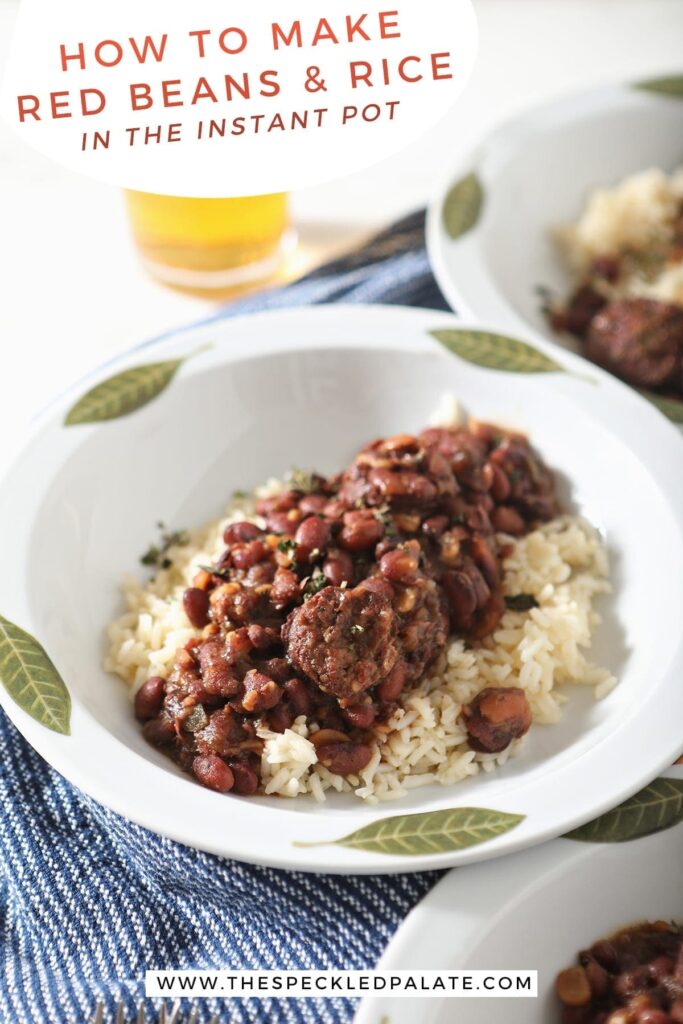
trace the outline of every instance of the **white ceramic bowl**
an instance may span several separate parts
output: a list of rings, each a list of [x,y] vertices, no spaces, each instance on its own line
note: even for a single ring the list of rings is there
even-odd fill
[[[683,825],[674,829],[628,843],[597,845],[558,840],[506,860],[504,865],[484,864],[449,873],[405,919],[378,965],[383,970],[538,970],[538,998],[392,999],[367,999],[362,1005],[354,1024],[453,1024],[560,1024],[560,1007],[553,990],[556,973],[575,964],[577,952],[623,928],[648,920],[683,920]]]
[[[617,183],[626,176],[654,166],[670,172],[683,164],[683,83],[679,98],[622,84],[581,93],[535,108],[504,124],[457,164],[429,209],[428,248],[436,277],[448,301],[463,316],[491,320],[511,330],[531,329],[558,343],[543,314],[539,285],[563,297],[572,285],[551,233],[554,227],[578,218],[592,189]],[[469,230],[454,238],[447,228],[449,196],[455,183],[472,174],[477,178],[483,194],[479,217]]]
[[[463,325],[447,314],[385,307],[327,307],[214,322],[179,332],[127,355],[75,388],[44,415],[0,488],[0,614],[40,640],[68,685],[73,706],[70,735],[60,735],[35,722],[0,686],[1,704],[28,739],[51,764],[93,797],[159,833],[207,850],[249,861],[307,870],[382,872],[440,867],[504,854],[554,836],[598,814],[643,785],[683,749],[683,638],[682,440],[659,414],[622,385],[569,354],[561,354],[566,373],[512,373],[480,368],[445,352],[429,332]],[[499,772],[456,786],[419,789],[398,804],[371,807],[348,795],[317,806],[312,800],[220,796],[202,788],[143,740],[123,684],[102,670],[105,624],[120,611],[119,580],[137,565],[162,519],[173,529],[198,524],[218,514],[235,488],[249,488],[295,464],[336,471],[371,437],[423,427],[444,391],[454,391],[473,414],[527,429],[545,458],[562,472],[573,505],[603,530],[613,557],[614,598],[606,602],[595,655],[620,675],[619,687],[598,704],[585,689],[574,693],[560,726],[534,729],[522,754]],[[488,842],[458,851],[407,857],[333,845],[333,841],[383,817],[467,806],[484,807],[525,816],[520,825]],[[133,414],[99,424],[64,426],[65,413],[95,384],[127,368],[188,357],[164,392]]]

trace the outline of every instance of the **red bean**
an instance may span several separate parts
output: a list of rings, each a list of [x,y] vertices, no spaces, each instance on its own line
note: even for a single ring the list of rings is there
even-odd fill
[[[298,527],[294,538],[297,545],[296,552],[296,562],[308,562],[315,551],[322,553],[329,543],[331,535],[331,527],[329,522],[313,514],[305,519]]]
[[[514,508],[502,505],[495,508],[491,515],[491,521],[494,528],[498,531],[516,536],[522,536],[526,531],[526,525],[524,520]]]
[[[206,787],[217,792],[225,793],[232,789],[234,782],[233,772],[223,760],[215,754],[197,756],[192,763],[192,770],[199,782]]]
[[[253,646],[249,631],[251,627],[241,627],[228,633],[225,639],[225,658],[231,664],[235,664],[249,654]]]
[[[280,686],[267,676],[255,669],[247,671],[244,680],[245,693],[242,699],[242,705],[245,711],[252,713],[273,709],[280,701],[282,696],[282,690]]]
[[[676,1000],[672,1005],[670,1011],[670,1017],[673,1024],[683,1024],[683,998]]]
[[[245,543],[258,538],[263,535],[263,531],[256,525],[247,521],[242,521],[228,525],[223,534],[224,542],[228,545],[239,543]]]
[[[683,989],[683,946],[679,949],[674,971],[674,979]],[[681,759],[681,763],[683,763],[683,759]]]
[[[275,511],[269,514],[266,521],[267,529],[272,533],[283,535],[290,535],[295,531],[299,523],[303,517],[301,512],[297,508],[289,511]]]
[[[292,670],[288,662],[283,658],[272,658],[259,663],[263,672],[270,678],[281,684],[286,683],[291,676]]]
[[[463,714],[471,746],[476,750],[496,754],[506,750],[512,741],[526,734],[531,726],[531,712],[524,691],[516,687],[488,686],[477,694],[463,710]]]
[[[405,434],[400,434],[386,438],[381,441],[381,451],[399,454],[404,456],[417,455],[421,450],[421,443],[419,438],[413,435]]]
[[[466,524],[471,531],[483,534],[490,534],[492,530],[490,519],[484,507],[479,503],[478,505],[469,507],[465,514]]]
[[[379,701],[390,703],[397,700],[403,688],[405,680],[405,668],[402,662],[398,662],[394,667],[391,672],[376,688],[376,696]]]
[[[165,680],[157,676],[152,676],[142,685],[135,695],[134,704],[135,715],[141,721],[146,721],[155,717],[161,707],[165,692]]]
[[[590,1013],[590,1009],[563,1006],[562,1010],[561,1019],[562,1024],[606,1024],[606,1015],[599,1017],[593,1018]]]
[[[226,548],[222,553],[218,559],[215,566],[219,569],[223,569],[228,568],[231,564],[231,548]],[[219,576],[215,579],[220,580]]]
[[[257,773],[248,765],[241,761],[236,761],[231,763],[230,767],[234,777],[234,783],[233,790],[236,794],[246,796],[251,796],[257,791],[259,784],[259,779]]]
[[[659,984],[667,977],[673,974],[674,962],[672,958],[666,955],[662,955],[657,957],[648,964],[648,972],[651,979],[655,984]]]
[[[322,513],[329,501],[327,497],[323,495],[310,494],[303,497],[299,502],[299,509],[304,515],[308,515]]]
[[[485,463],[481,469],[479,482],[482,490],[485,491],[490,491],[493,485],[494,479],[494,466],[490,463]]]
[[[672,1017],[666,1012],[658,1008],[650,1007],[637,1012],[635,1019],[635,1024],[671,1024]]]
[[[252,587],[257,587],[267,583],[272,583],[277,566],[271,561],[257,563],[248,570],[245,579],[245,585]]]
[[[334,499],[326,503],[323,509],[323,515],[327,518],[333,520],[340,520],[348,508],[341,500]]]
[[[577,966],[562,971],[556,978],[555,986],[558,997],[565,1006],[574,1007],[584,1007],[590,1003],[591,995],[591,990],[586,973],[583,967]]]
[[[194,587],[190,587],[185,590],[183,596],[183,606],[186,614],[192,625],[199,629],[201,629],[208,624],[210,603],[208,593],[201,589]]]
[[[647,987],[647,967],[642,965],[629,970],[624,971],[613,981],[613,990],[619,999],[626,1001]]]
[[[592,263],[591,268],[592,274],[596,276],[601,277],[611,283],[616,283],[620,275],[621,269],[621,262],[619,256],[603,255],[595,258]]]
[[[438,496],[438,490],[434,483],[426,477],[419,473],[406,470],[395,472],[387,468],[373,468],[370,472],[368,479],[370,484],[379,490],[380,494],[387,500],[401,500],[414,506],[422,504],[432,503]]]
[[[469,574],[462,571],[450,570],[444,573],[442,582],[450,605],[454,626],[467,630],[477,607],[477,594]]]
[[[401,548],[397,548],[383,555],[379,564],[379,568],[382,575],[391,582],[407,585],[413,583],[417,580],[419,568],[419,559],[416,553]]]
[[[616,973],[618,968],[618,955],[614,945],[608,940],[598,940],[590,949],[590,955],[604,968],[611,973]]]
[[[495,501],[499,503],[505,502],[509,496],[511,488],[508,478],[502,469],[491,461],[488,465],[491,467],[493,478],[491,489],[491,493]]]
[[[371,512],[359,510],[345,513],[343,519],[344,524],[338,539],[339,545],[346,550],[354,552],[365,551],[375,546],[384,534],[384,527],[381,521]]]
[[[281,493],[274,498],[273,510],[278,512],[285,511],[289,511],[297,508],[302,494],[299,491],[289,490]]]
[[[270,599],[274,607],[279,610],[283,609],[296,601],[300,594],[299,580],[295,573],[288,569],[281,567],[280,566],[276,572],[273,584],[270,593]]]
[[[243,727],[243,722],[234,708],[229,705],[225,705],[211,713],[208,724],[205,728],[195,734],[198,754],[207,755],[212,754],[224,757],[234,755],[235,747],[246,740],[248,736]]]
[[[251,645],[257,650],[265,650],[269,647],[273,646],[279,639],[279,632],[271,627],[267,627],[257,624],[253,624],[247,627],[247,632]]]
[[[280,703],[268,713],[267,719],[269,728],[273,731],[278,733],[282,733],[291,727],[294,721],[295,716],[291,708],[283,703]]]
[[[375,547],[374,552],[374,559],[378,562],[380,561],[384,554],[395,549],[400,542],[395,538],[389,538],[385,536]]]
[[[353,584],[355,577],[353,562],[351,557],[345,552],[340,550],[336,550],[331,552],[323,564],[322,569],[323,573],[332,585],[339,587],[344,582],[349,585]]]
[[[147,741],[154,745],[163,747],[172,743],[176,738],[176,733],[174,724],[172,719],[165,715],[161,715],[146,722],[143,727],[143,733]]]
[[[422,525],[422,530],[425,535],[432,539],[437,539],[446,530],[449,521],[447,516],[443,515],[431,517],[425,520]]]
[[[286,682],[285,687],[285,694],[291,707],[297,716],[310,714],[312,706],[312,698],[307,686],[301,679],[294,677]]]
[[[239,690],[239,678],[235,675],[232,664],[227,658],[225,649],[218,639],[210,639],[203,642],[198,649],[198,657],[204,689],[212,695],[227,697],[235,695]]]
[[[470,546],[472,557],[490,588],[494,588],[498,582],[500,575],[500,568],[498,560],[486,538],[480,534],[475,534],[471,539]]]
[[[233,547],[231,554],[232,563],[237,568],[241,570],[247,570],[264,560],[269,551],[261,540],[253,540],[248,543]]]
[[[375,719],[375,710],[371,704],[358,704],[346,708],[343,712],[344,717],[350,724],[360,729],[368,729],[373,723]]]
[[[476,615],[474,625],[470,630],[470,637],[473,639],[480,639],[492,633],[500,621],[505,611],[505,604],[503,598],[499,595],[494,593],[490,595],[485,604],[480,607]]]
[[[608,972],[599,964],[594,960],[590,959],[585,965],[585,972],[590,984],[592,996],[600,998],[607,994],[610,986],[610,980]]]
[[[395,597],[395,590],[389,582],[381,577],[377,576],[371,576],[361,581],[358,587],[362,589],[381,596],[392,602]]]
[[[372,748],[366,744],[357,744],[351,741],[322,744],[316,748],[319,761],[334,774],[345,775],[357,774],[365,768],[372,758]]]

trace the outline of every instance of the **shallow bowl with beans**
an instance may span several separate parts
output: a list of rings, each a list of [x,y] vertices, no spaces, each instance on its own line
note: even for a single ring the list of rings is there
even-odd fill
[[[379,966],[388,971],[430,969],[461,975],[481,970],[487,978],[501,971],[506,979],[494,998],[372,999],[363,1004],[355,1024],[410,1024],[418,1018],[423,1024],[578,1024],[676,1024],[680,1018],[681,934],[675,922],[683,920],[683,826],[633,841],[591,844],[562,838],[497,864],[474,865],[448,874],[405,921],[390,944]],[[516,995],[512,972],[537,971],[537,996]],[[667,773],[683,780],[683,770],[676,768]]]
[[[556,98],[528,110],[497,127],[475,150],[462,156],[429,209],[428,248],[442,290],[455,309],[475,317],[493,317],[509,330],[532,330],[554,343],[577,351],[584,348],[567,332],[556,332],[548,318],[548,305],[566,297],[575,283],[554,235],[556,227],[574,222],[581,214],[590,194],[597,189],[611,187],[631,175],[656,167],[669,174],[681,166],[680,136],[683,131],[683,107],[672,84],[664,79],[634,79]],[[467,201],[467,188],[456,191],[459,181],[477,181],[481,199],[479,215],[468,232],[449,231],[449,224],[459,224],[458,208]],[[683,423],[683,400],[672,396],[672,416]],[[680,385],[662,389],[663,394],[680,397]],[[643,388],[657,385],[641,382]]]
[[[0,487],[0,617],[40,644],[43,672],[58,672],[70,696],[57,689],[49,729],[0,686],[0,704],[47,761],[92,796],[149,829],[221,855],[291,868],[368,873],[444,867],[497,857],[556,836],[638,789],[680,752],[683,593],[677,583],[683,575],[682,441],[659,414],[609,377],[568,353],[555,373],[508,372],[476,365],[467,346],[457,356],[436,339],[476,339],[480,324],[464,324],[444,313],[387,308],[337,307],[293,311],[222,321],[186,329],[127,354],[77,386],[44,413]],[[445,392],[457,395],[465,413],[527,433],[545,462],[557,470],[561,500],[600,529],[613,560],[614,594],[599,606],[603,619],[592,656],[618,676],[618,687],[597,703],[588,687],[574,689],[560,724],[534,728],[521,752],[498,771],[451,786],[428,785],[410,790],[402,800],[375,807],[350,794],[331,793],[326,801],[245,796],[254,781],[245,772],[228,796],[201,787],[144,739],[124,684],[103,669],[105,626],[121,612],[119,581],[149,547],[161,519],[173,532],[219,516],[233,488],[250,489],[293,465],[335,474],[369,439],[421,431]],[[492,809],[502,826],[476,844],[402,850],[399,843],[382,849],[337,841],[390,817],[452,808]],[[205,610],[200,573],[183,612],[203,623]],[[259,556],[260,537],[242,537],[237,545],[245,566]],[[122,371],[134,371],[134,400],[114,382],[112,403],[108,380]],[[346,754],[338,735],[319,743],[323,760]],[[409,572],[412,562],[393,555],[383,563],[388,576]],[[557,349],[528,337],[522,340],[558,363]],[[349,565],[342,559],[327,569],[341,587]],[[197,764],[197,771],[224,788],[212,762]],[[325,537],[299,537],[312,553]],[[350,542],[360,544],[358,525],[349,518]],[[493,474],[486,484],[500,494],[505,482]],[[254,631],[248,641],[257,648],[264,638]],[[80,401],[98,384],[95,400]],[[157,699],[152,687],[145,716]],[[249,677],[255,691],[263,680]]]

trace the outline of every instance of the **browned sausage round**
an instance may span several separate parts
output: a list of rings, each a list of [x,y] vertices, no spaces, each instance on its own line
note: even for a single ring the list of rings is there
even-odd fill
[[[679,394],[683,394],[683,307],[643,298],[622,300],[608,304],[593,320],[588,336],[586,352],[589,358],[631,383],[644,388],[668,388]]]
[[[340,698],[351,698],[363,692],[388,675],[398,658],[396,618],[388,598],[359,587],[345,590],[328,586],[291,613],[282,631],[288,658],[297,671],[308,678],[323,690]]]

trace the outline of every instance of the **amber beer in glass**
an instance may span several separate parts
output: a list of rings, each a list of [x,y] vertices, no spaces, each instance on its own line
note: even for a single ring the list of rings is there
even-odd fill
[[[195,294],[217,297],[226,296],[263,284],[277,276],[283,264],[284,257],[292,242],[286,193],[239,198],[183,198],[128,190],[126,198],[135,241],[148,271],[164,284]]]

